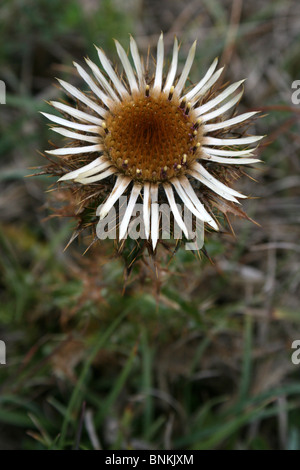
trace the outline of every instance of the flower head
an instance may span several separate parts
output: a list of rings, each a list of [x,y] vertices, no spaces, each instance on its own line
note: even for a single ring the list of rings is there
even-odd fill
[[[150,240],[154,250],[160,236],[158,203],[163,200],[168,203],[176,222],[188,240],[189,234],[176,201],[185,206],[199,219],[215,230],[219,228],[212,209],[214,205],[223,210],[224,204],[236,205],[244,195],[229,186],[230,182],[236,178],[240,165],[247,165],[260,161],[252,157],[255,149],[251,145],[260,140],[261,136],[238,135],[234,132],[241,124],[248,123],[256,113],[252,112],[228,117],[227,113],[234,110],[242,95],[242,80],[218,91],[216,86],[223,69],[217,70],[216,58],[198,83],[186,89],[186,83],[195,57],[196,41],[191,47],[180,75],[177,78],[178,54],[178,43],[175,37],[171,63],[166,78],[164,74],[164,45],[162,34],[158,41],[154,76],[150,78],[138,51],[135,40],[130,37],[130,49],[133,66],[121,45],[116,40],[116,49],[124,71],[122,76],[118,75],[102,50],[97,48],[102,70],[90,60],[86,60],[91,74],[78,64],[74,63],[79,74],[90,89],[86,93],[59,79],[60,84],[75,102],[75,107],[56,101],[51,103],[64,117],[43,113],[48,119],[62,127],[52,127],[52,130],[70,139],[70,143],[65,147],[46,152],[61,159],[60,173],[64,173],[58,181],[76,182],[80,188],[90,188],[91,194],[87,199],[98,197],[98,203],[104,202],[100,212],[100,219],[104,218],[123,194],[128,196],[128,204],[119,228],[119,239],[125,238],[134,207],[139,198],[143,201],[143,216],[146,238]]]

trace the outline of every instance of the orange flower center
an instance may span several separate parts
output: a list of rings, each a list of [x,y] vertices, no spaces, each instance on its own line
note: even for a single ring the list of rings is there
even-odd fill
[[[194,115],[186,107],[180,107],[179,100],[174,97],[168,100],[168,95],[161,93],[148,96],[142,93],[131,97],[127,100],[117,104],[111,109],[106,120],[106,131],[104,143],[107,154],[122,173],[134,179],[142,181],[166,181],[173,177],[182,175],[195,159],[195,153],[199,146],[200,130],[195,123]]]

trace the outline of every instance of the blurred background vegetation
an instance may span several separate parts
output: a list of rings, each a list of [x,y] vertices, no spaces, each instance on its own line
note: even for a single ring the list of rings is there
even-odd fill
[[[7,366],[0,365],[0,449],[300,449],[300,368],[291,362],[291,342],[300,338],[299,316],[300,252],[299,238],[300,164],[299,108],[291,103],[291,83],[300,77],[300,5],[297,0],[253,1],[233,0],[64,0],[2,0],[0,8],[0,79],[7,84],[7,105],[0,105],[0,221],[0,338],[7,344]],[[259,151],[264,163],[249,173],[258,183],[246,178],[238,183],[245,193],[254,196],[245,205],[249,215],[261,225],[232,219],[236,238],[229,233],[211,235],[206,242],[207,257],[198,258],[181,248],[173,259],[162,251],[159,270],[148,260],[141,260],[128,277],[121,259],[114,257],[110,241],[101,243],[82,255],[90,241],[84,237],[64,251],[74,224],[72,220],[51,218],[51,193],[46,192],[52,180],[46,177],[26,178],[30,167],[45,164],[40,152],[49,147],[50,131],[39,111],[49,111],[46,100],[60,98],[61,92],[55,85],[56,75],[81,85],[72,65],[73,59],[81,63],[86,55],[97,61],[93,44],[103,47],[112,59],[116,58],[112,38],[119,39],[127,48],[131,32],[136,38],[141,52],[147,54],[148,45],[154,47],[161,29],[165,35],[166,50],[171,52],[174,33],[182,40],[181,61],[194,39],[198,39],[197,54],[191,77],[196,82],[216,55],[226,67],[225,80],[247,79],[240,111],[259,109],[267,116],[257,121],[255,132],[268,135]]]

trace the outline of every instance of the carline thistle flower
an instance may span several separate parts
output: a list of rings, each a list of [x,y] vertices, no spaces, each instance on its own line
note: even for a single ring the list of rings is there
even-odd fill
[[[60,158],[60,170],[51,173],[62,175],[58,181],[77,183],[81,188],[90,190],[81,199],[81,209],[87,207],[83,201],[89,201],[94,198],[98,204],[103,203],[100,213],[100,219],[104,218],[122,195],[128,195],[128,205],[119,226],[119,239],[125,239],[135,205],[138,200],[142,201],[145,234],[154,251],[160,237],[159,202],[167,201],[175,220],[187,239],[189,234],[178,205],[184,206],[197,218],[215,230],[220,229],[212,208],[216,207],[224,213],[228,211],[239,213],[232,209],[244,195],[228,185],[240,175],[240,165],[248,165],[261,161],[253,157],[255,148],[250,146],[263,137],[241,134],[236,131],[242,124],[249,124],[256,112],[249,112],[239,115],[230,114],[242,97],[243,91],[238,91],[242,86],[244,79],[221,89],[215,89],[223,68],[217,70],[217,58],[213,61],[206,73],[196,85],[185,88],[195,55],[196,41],[191,47],[180,75],[177,77],[178,56],[179,46],[175,37],[172,58],[166,77],[164,77],[164,44],[162,33],[158,41],[154,75],[150,78],[138,51],[136,41],[130,36],[130,49],[133,66],[122,46],[116,40],[116,49],[124,71],[123,75],[119,76],[102,50],[97,48],[102,70],[90,60],[86,59],[91,75],[81,66],[74,62],[78,72],[90,90],[85,93],[63,80],[58,81],[76,103],[76,107],[56,101],[50,102],[64,117],[43,113],[48,119],[63,127],[52,127],[52,130],[70,139],[71,143],[65,147],[46,152]],[[239,215],[246,216],[241,210]]]

